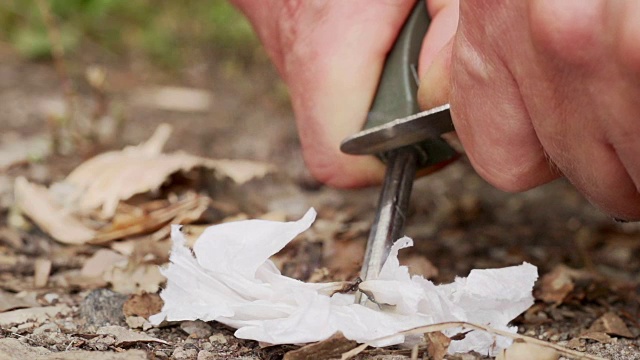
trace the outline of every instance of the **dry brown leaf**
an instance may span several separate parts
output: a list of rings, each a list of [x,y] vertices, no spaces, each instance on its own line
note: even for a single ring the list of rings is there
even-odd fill
[[[0,327],[9,327],[18,324],[29,322],[29,321],[34,322],[41,323],[60,314],[65,315],[70,312],[70,308],[65,305],[60,305],[56,306],[39,307],[9,311],[0,314]]]
[[[342,333],[338,332],[327,339],[319,342],[307,345],[295,350],[289,351],[284,355],[283,360],[297,360],[316,359],[320,360],[327,359],[333,359],[350,350],[357,346],[357,342],[345,338]]]
[[[35,260],[34,267],[34,288],[42,288],[46,286],[48,282],[50,273],[51,272],[52,264],[51,260],[39,258]]]
[[[541,284],[540,291],[537,295],[538,298],[544,302],[551,303],[558,305],[562,303],[567,296],[574,288],[574,283],[570,273],[570,268],[561,265],[556,267],[550,272],[546,274],[541,278],[540,283]]]
[[[23,177],[18,177],[15,182],[15,197],[17,206],[44,231],[60,242],[67,244],[83,244],[90,240],[94,237],[95,233],[92,229],[88,228],[66,210],[54,202],[49,193],[44,187],[30,183]]]
[[[425,337],[429,340],[427,350],[428,353],[433,360],[442,360],[447,353],[449,345],[452,340],[441,332],[437,331],[438,332],[427,333]]]
[[[1,290],[0,291],[0,313],[10,310],[25,308],[37,307],[40,306],[34,298],[26,296],[21,296]]]
[[[131,345],[137,343],[143,343],[154,342],[164,344],[169,344],[165,341],[160,339],[154,338],[146,334],[130,330],[124,327],[118,326],[106,326],[99,328],[96,332],[96,334],[103,335],[109,335],[114,336],[116,341],[115,346],[124,346]]]
[[[104,229],[101,229],[89,243],[94,244],[102,244],[117,239],[125,238],[129,236],[147,233],[157,230],[171,223],[176,224],[192,222],[198,220],[207,209],[209,198],[205,196],[193,193],[189,193],[181,199],[172,204],[166,200],[150,202],[159,208],[148,212],[143,209],[139,208],[132,213],[124,214],[117,214],[110,225]]]
[[[210,198],[193,193],[140,203],[145,200],[144,194],[158,190],[175,173],[185,173],[188,178],[197,168],[211,170],[217,177],[228,178],[239,184],[267,174],[273,169],[270,165],[251,161],[213,160],[179,152],[170,154],[162,154],[162,149],[171,132],[171,127],[165,124],[160,126],[149,140],[137,146],[131,146],[119,151],[103,153],[78,166],[65,180],[52,186],[49,190],[20,178],[16,180],[15,189],[17,206],[44,231],[59,241],[68,244],[83,244],[88,242],[99,244],[136,235],[146,234],[156,231],[155,238],[168,236],[170,223],[186,224],[198,220],[209,207]],[[125,199],[132,204],[124,203]]]
[[[607,334],[629,338],[634,338],[634,336],[624,322],[619,316],[612,312],[607,312],[599,318],[592,324],[588,330],[588,332],[603,332]]]
[[[495,360],[555,360],[559,359],[560,355],[555,349],[521,341],[514,341],[514,343],[508,348],[499,353]]]
[[[147,319],[152,315],[160,312],[164,303],[158,294],[143,293],[143,294],[130,296],[123,306],[123,312],[125,316],[131,316],[135,315],[143,317]]]

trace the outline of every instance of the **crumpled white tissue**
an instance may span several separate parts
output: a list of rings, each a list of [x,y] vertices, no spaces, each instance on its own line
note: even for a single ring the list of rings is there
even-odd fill
[[[164,304],[161,312],[149,318],[152,323],[158,324],[164,320],[173,321],[190,320],[217,321],[237,329],[235,336],[274,344],[299,344],[324,340],[339,331],[348,339],[383,347],[405,342],[404,335],[393,335],[415,327],[450,321],[464,321],[515,332],[517,328],[506,324],[533,304],[532,289],[537,276],[537,268],[529,263],[500,269],[473,270],[467,278],[458,278],[451,284],[437,286],[420,276],[410,276],[407,267],[399,265],[398,250],[413,246],[413,241],[405,236],[396,242],[377,279],[362,282],[359,288],[373,296],[376,302],[387,305],[374,309],[354,303],[354,295],[338,293],[331,295],[337,284],[307,283],[283,276],[269,258],[311,225],[317,213],[311,208],[300,220],[293,222],[279,222],[263,220],[250,220],[227,223],[210,227],[197,239],[192,251],[185,246],[185,238],[176,224],[172,228],[173,247],[169,266],[161,271],[167,278],[167,285],[161,294]],[[474,351],[491,355],[510,345],[511,339],[478,331],[471,331],[461,340],[451,341],[449,353]],[[456,334],[455,329],[444,333],[448,335]],[[384,342],[375,340],[390,336]]]

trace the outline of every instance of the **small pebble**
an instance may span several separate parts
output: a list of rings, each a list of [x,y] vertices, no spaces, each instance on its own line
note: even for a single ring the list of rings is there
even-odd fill
[[[174,350],[172,355],[174,359],[179,360],[185,360],[196,359],[198,354],[197,350],[192,348],[190,349],[186,349],[180,346],[179,346],[174,349]]]
[[[43,298],[49,305],[55,305],[55,303],[57,303],[59,299],[59,295],[55,293],[48,293],[44,295]]]
[[[33,330],[33,334],[35,335],[40,334],[47,332],[54,332],[59,330],[58,325],[54,323],[47,323]]]
[[[164,359],[169,357],[170,356],[166,353],[158,350],[153,353],[156,358]]]
[[[215,334],[214,334],[207,339],[212,343],[226,344],[228,341],[226,337],[222,334],[219,333]]]
[[[185,332],[192,338],[201,339],[206,338],[212,335],[213,331],[211,326],[205,322],[198,320],[194,321],[185,321],[181,323],[180,328]]]
[[[24,330],[28,330],[33,328],[37,325],[31,322],[27,322],[19,325],[18,324],[17,331],[20,332]]]
[[[218,358],[214,353],[204,350],[201,350],[199,353],[198,351],[197,360],[213,360]]]

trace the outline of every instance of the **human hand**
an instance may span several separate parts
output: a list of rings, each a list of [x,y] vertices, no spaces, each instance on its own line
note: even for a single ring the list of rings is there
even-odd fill
[[[266,49],[289,88],[306,164],[314,176],[321,181],[333,186],[344,187],[364,186],[380,182],[384,174],[384,166],[374,157],[349,156],[340,152],[339,145],[341,141],[361,130],[373,98],[386,56],[415,2],[404,0],[376,1],[362,0],[337,1],[293,0],[233,0],[252,22]],[[422,50],[420,73],[426,69],[425,65],[452,36],[457,25],[457,2],[445,1],[432,1],[429,5],[433,19],[428,35],[428,40]]]
[[[636,40],[640,30],[640,6],[633,1],[585,2],[556,2],[548,0],[522,2],[496,1],[463,1],[460,11],[460,29],[456,32],[458,6],[457,1],[429,1],[429,11],[433,19],[422,50],[419,71],[423,83],[419,96],[424,109],[450,102],[457,131],[473,166],[481,176],[498,188],[509,191],[524,191],[564,175],[595,204],[612,215],[628,219],[640,218],[640,140],[640,105],[636,105],[640,89],[640,46]],[[382,167],[376,160],[340,154],[338,147],[342,139],[360,130],[366,116],[387,53],[413,4],[407,1],[371,2],[363,0],[346,2],[314,1],[268,1],[234,0],[252,22],[290,90],[306,162],[314,176],[331,185],[345,187],[360,186],[378,182],[382,176]]]
[[[563,175],[593,203],[609,214],[622,219],[640,219],[640,1],[566,1],[544,0],[522,1],[490,0],[461,2],[459,28],[454,38],[437,57],[421,83],[427,85],[418,92],[422,105],[428,107],[450,101],[452,114],[457,133],[474,168],[484,178],[498,188],[509,191],[521,191],[535,187]]]

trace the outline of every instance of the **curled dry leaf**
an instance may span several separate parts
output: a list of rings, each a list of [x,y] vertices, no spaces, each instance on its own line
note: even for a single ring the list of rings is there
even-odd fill
[[[227,160],[214,160],[200,157],[181,152],[166,154],[161,152],[163,147],[171,132],[170,125],[162,124],[148,141],[137,146],[128,147],[120,151],[107,152],[90,159],[75,169],[58,187],[60,195],[65,195],[76,212],[87,213],[101,208],[101,216],[107,219],[113,217],[120,201],[128,199],[135,195],[157,190],[167,179],[170,175],[180,172],[188,172],[198,167],[211,170],[224,177],[228,177],[239,184],[254,178],[263,176],[272,169],[269,165],[249,161]]]
[[[18,177],[15,182],[15,197],[17,206],[44,231],[60,242],[67,244],[84,244],[93,238],[96,232],[83,224],[69,212],[54,202],[46,188],[30,183],[23,177]]]
[[[166,154],[161,151],[171,132],[171,127],[165,124],[160,126],[149,140],[137,146],[131,146],[122,150],[103,153],[81,164],[63,181],[54,185],[49,189],[30,183],[25,178],[18,178],[14,187],[17,206],[44,231],[60,242],[67,244],[82,244],[90,242],[100,244],[114,240],[161,230],[170,223],[186,224],[198,220],[207,209],[210,203],[209,197],[177,187],[178,195],[159,200],[155,192],[163,186],[168,187],[173,175],[180,173],[189,179],[198,179],[199,170],[206,170],[221,178],[230,179],[236,183],[241,184],[254,178],[264,176],[272,170],[271,165],[250,161],[208,159],[180,152]],[[167,237],[170,229],[166,228],[160,234]]]

